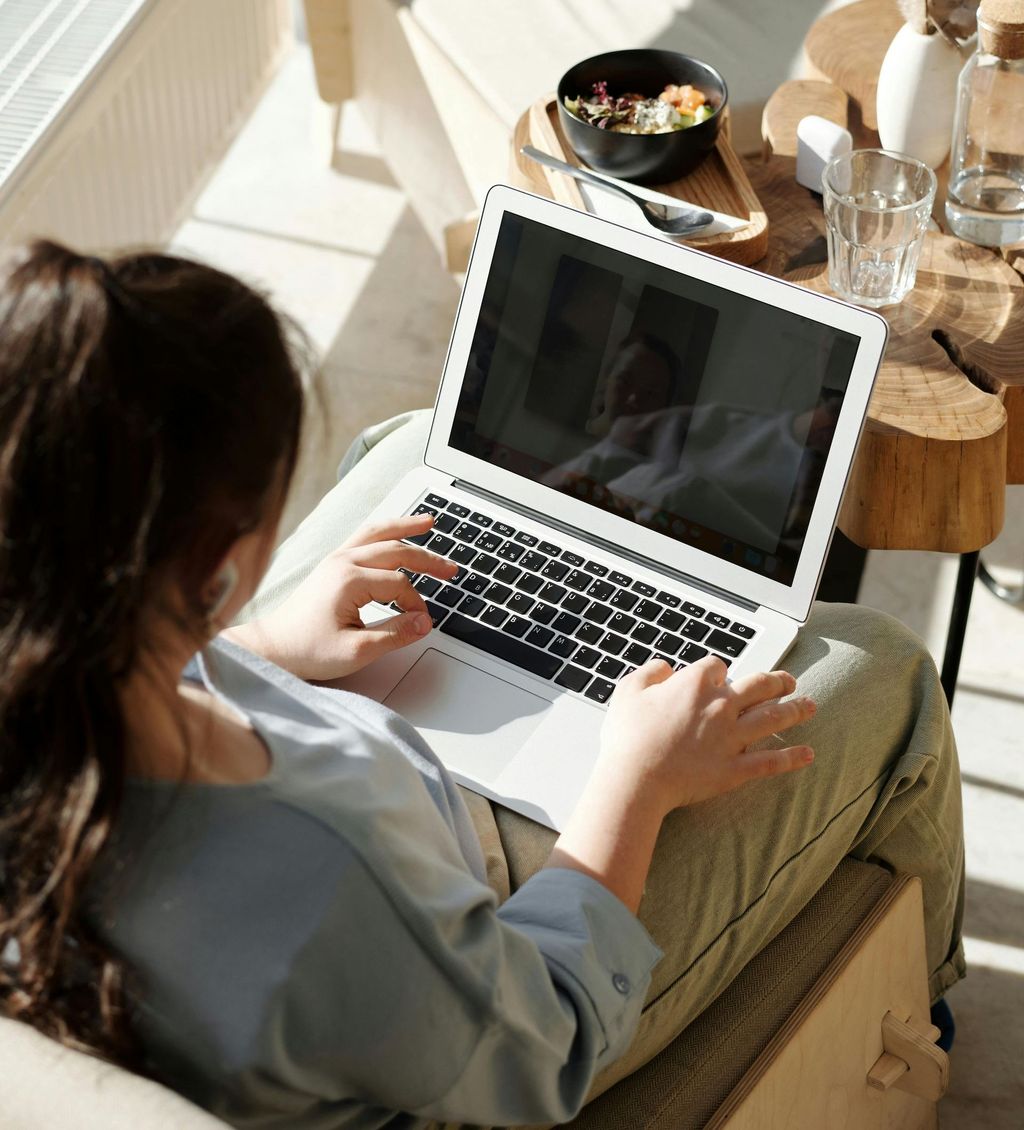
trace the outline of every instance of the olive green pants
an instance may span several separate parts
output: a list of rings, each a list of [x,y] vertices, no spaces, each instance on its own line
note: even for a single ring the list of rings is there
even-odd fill
[[[808,770],[750,784],[726,796],[673,813],[663,827],[639,915],[665,955],[657,968],[634,1042],[627,1054],[597,1077],[595,1095],[653,1057],[674,1038],[805,905],[847,854],[922,878],[931,994],[934,1001],[964,974],[961,934],[964,882],[961,796],[956,750],[945,701],[932,660],[919,639],[895,619],[861,606],[818,604],[782,665],[799,679],[798,693],[812,696],[819,707],[813,722],[787,733],[785,744],[809,743],[817,758]],[[388,421],[360,435],[339,468],[340,482],[278,551],[246,618],[281,601],[324,555],[343,541],[423,454],[430,414],[418,411]],[[556,833],[511,811],[467,793],[488,862],[490,880],[499,892],[517,888],[545,862]]]

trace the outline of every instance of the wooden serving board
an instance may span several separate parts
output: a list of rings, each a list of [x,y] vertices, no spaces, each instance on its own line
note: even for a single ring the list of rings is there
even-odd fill
[[[692,173],[669,184],[648,186],[684,201],[749,220],[749,226],[736,231],[685,240],[687,245],[745,265],[755,264],[765,255],[768,245],[768,217],[724,131],[719,134],[716,148]],[[584,167],[566,140],[559,121],[555,94],[537,100],[517,124],[512,155],[514,181],[531,191],[584,211],[586,206],[576,181],[562,173],[544,168],[520,153],[521,146],[528,143],[553,156],[579,167]]]

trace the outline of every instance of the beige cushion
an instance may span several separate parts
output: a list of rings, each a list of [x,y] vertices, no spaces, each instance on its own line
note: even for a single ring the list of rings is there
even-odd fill
[[[0,1018],[0,1126],[5,1130],[224,1130],[224,1124],[167,1089],[78,1052],[71,1051],[18,1022]]]

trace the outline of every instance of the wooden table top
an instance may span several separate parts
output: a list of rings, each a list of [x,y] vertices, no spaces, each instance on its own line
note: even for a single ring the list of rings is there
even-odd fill
[[[1024,282],[997,254],[937,233],[927,234],[914,290],[900,305],[883,308],[891,333],[838,524],[845,534],[864,548],[965,552],[982,548],[997,536],[1003,524],[1005,485],[1024,482]],[[768,251],[755,268],[828,293],[825,230],[820,197],[795,183],[796,123],[812,112],[846,125],[849,108],[846,94],[827,81],[799,80],[782,85],[765,108],[763,161],[747,160],[745,169],[769,218]],[[552,194],[545,181],[513,159],[513,182],[544,195]],[[529,114],[522,116],[513,141],[513,156],[529,137]]]

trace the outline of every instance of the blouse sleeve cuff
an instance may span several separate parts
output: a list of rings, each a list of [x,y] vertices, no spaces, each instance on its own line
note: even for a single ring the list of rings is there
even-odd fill
[[[590,876],[572,869],[546,868],[536,873],[498,909],[501,919],[530,936],[537,945],[557,984],[573,998],[578,1008],[591,1012],[603,1034],[602,1064],[620,1056],[631,1039],[650,985],[651,971],[663,955],[641,923],[615,895]]]

